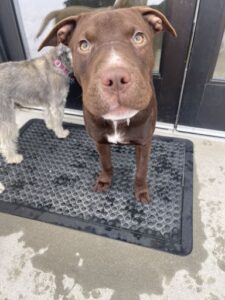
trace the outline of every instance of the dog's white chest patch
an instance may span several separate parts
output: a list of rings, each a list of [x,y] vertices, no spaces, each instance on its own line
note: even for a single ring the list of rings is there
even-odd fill
[[[124,143],[123,135],[118,131],[117,125],[118,125],[117,121],[113,121],[113,125],[114,133],[110,135],[107,135],[107,138],[108,142],[115,144],[120,143]]]

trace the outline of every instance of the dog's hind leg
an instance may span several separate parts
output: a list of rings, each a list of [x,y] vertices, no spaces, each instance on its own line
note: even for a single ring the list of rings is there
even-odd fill
[[[17,145],[18,131],[17,126],[15,122],[11,122],[5,121],[0,124],[0,151],[7,163],[12,164],[17,164],[21,163],[23,159],[22,155],[17,153]]]
[[[46,125],[49,129],[51,128],[55,133],[58,138],[66,138],[69,134],[69,130],[63,128],[62,124],[63,120],[64,110],[64,106],[60,105],[61,106],[57,106],[53,104],[47,109],[47,113]],[[50,124],[50,128],[48,127]]]

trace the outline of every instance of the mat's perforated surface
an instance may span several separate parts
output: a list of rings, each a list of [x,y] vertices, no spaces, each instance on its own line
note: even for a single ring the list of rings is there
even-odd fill
[[[19,165],[6,165],[0,157],[0,181],[5,186],[5,190],[0,196],[0,205],[4,202],[2,210],[21,215],[68,226],[95,233],[179,254],[185,254],[191,251],[192,231],[191,225],[192,189],[192,145],[188,140],[154,137],[151,159],[149,163],[149,184],[152,196],[152,203],[145,205],[136,202],[133,195],[133,182],[135,171],[134,146],[113,146],[112,153],[114,172],[112,187],[105,193],[93,193],[94,182],[99,170],[98,156],[92,141],[87,135],[83,127],[66,125],[72,134],[65,140],[56,139],[54,134],[45,127],[43,121],[36,120],[31,122],[22,132],[19,142],[19,148],[24,157],[24,161]],[[26,208],[17,212],[19,206],[33,208],[26,213]],[[54,220],[50,217],[50,213],[55,213]],[[42,217],[41,212],[49,212]],[[187,206],[188,212],[183,211]],[[188,174],[188,179],[185,174],[185,170]],[[39,213],[35,215],[37,208]],[[184,200],[189,202],[184,204]]]

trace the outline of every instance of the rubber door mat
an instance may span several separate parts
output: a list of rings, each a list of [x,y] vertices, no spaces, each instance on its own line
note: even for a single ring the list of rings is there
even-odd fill
[[[155,136],[153,142],[151,159],[149,163],[149,184],[152,196],[152,202],[144,205],[136,201],[133,194],[133,186],[135,171],[135,163],[134,146],[112,146],[112,155],[114,171],[112,186],[107,192],[97,193],[93,191],[95,179],[100,169],[99,159],[93,142],[88,136],[83,126],[68,124],[63,125],[70,130],[70,136],[64,140],[57,139],[52,131],[48,130],[42,120],[31,120],[20,130],[19,147],[19,152],[24,155],[24,161],[18,165],[7,165],[0,156],[0,181],[6,189],[0,195],[0,211],[37,220],[64,226],[136,244],[161,250],[180,255],[186,255],[192,251],[192,198],[193,176],[193,149],[192,144],[189,140]]]

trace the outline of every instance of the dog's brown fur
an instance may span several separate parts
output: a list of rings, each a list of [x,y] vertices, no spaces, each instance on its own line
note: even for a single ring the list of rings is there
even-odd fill
[[[72,50],[74,66],[74,73],[83,90],[83,105],[85,122],[88,133],[95,141],[101,159],[102,170],[96,181],[95,191],[104,191],[110,186],[112,178],[112,169],[110,149],[110,142],[114,141],[123,144],[135,144],[136,150],[136,173],[134,189],[136,198],[143,203],[149,202],[150,198],[147,182],[148,161],[151,146],[151,142],[157,116],[157,106],[152,77],[152,71],[154,62],[153,47],[153,37],[156,32],[167,30],[176,37],[175,30],[163,14],[156,10],[146,7],[138,7],[134,8],[121,9],[91,13],[68,18],[56,25],[39,48],[50,45],[54,46],[60,42],[67,44]]]

